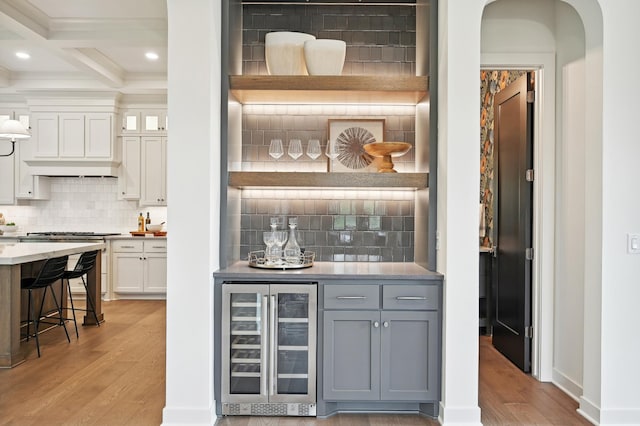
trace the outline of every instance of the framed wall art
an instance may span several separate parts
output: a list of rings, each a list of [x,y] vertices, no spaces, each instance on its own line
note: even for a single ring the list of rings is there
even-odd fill
[[[329,135],[327,154],[329,158],[329,163],[328,170],[331,172],[377,172],[377,159],[365,152],[363,148],[365,144],[376,142],[382,142],[384,139],[384,133],[385,119],[328,119],[328,137]]]

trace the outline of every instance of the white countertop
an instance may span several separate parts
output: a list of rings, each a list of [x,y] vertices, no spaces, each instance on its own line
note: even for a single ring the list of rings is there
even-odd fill
[[[105,243],[100,241],[95,243],[79,242],[36,242],[14,243],[0,243],[0,265],[13,265],[41,260],[49,258],[73,254],[81,253],[85,251],[98,250],[105,248]]]

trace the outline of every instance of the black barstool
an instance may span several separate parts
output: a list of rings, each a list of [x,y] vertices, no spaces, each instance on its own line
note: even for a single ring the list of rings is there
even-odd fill
[[[21,279],[21,288],[28,291],[28,314],[26,340],[28,341],[30,337],[35,337],[37,349],[38,357],[40,357],[40,351],[38,333],[39,335],[39,325],[41,321],[43,307],[48,288],[61,279],[65,271],[68,260],[68,256],[63,256],[47,259],[36,277],[27,277]],[[70,338],[67,331],[65,321],[62,314],[62,309],[61,305],[58,301],[53,288],[50,289],[59,315],[59,321],[56,325],[63,325],[67,339],[70,343]],[[44,288],[39,312],[37,317],[35,316],[33,296],[32,294],[33,290]],[[34,323],[35,330],[33,335],[30,334],[30,323]]]
[[[73,270],[65,271],[62,277],[63,282],[66,278],[73,319],[75,327],[76,335],[78,337],[78,331],[75,313],[75,309],[86,312],[92,312],[96,323],[99,327],[99,322],[94,303],[88,290],[87,284],[84,277],[95,265],[96,259],[99,253],[99,249],[94,251],[86,252],[82,253]],[[75,308],[73,300],[70,282],[69,279],[81,278],[83,284],[85,289],[86,299],[86,309],[79,308]]]

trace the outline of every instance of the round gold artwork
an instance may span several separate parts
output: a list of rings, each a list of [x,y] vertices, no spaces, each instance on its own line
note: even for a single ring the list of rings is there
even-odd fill
[[[350,127],[341,132],[336,139],[336,147],[338,154],[337,160],[343,165],[351,169],[360,169],[368,166],[373,161],[373,157],[364,150],[364,145],[376,142],[376,140],[372,133],[361,127]]]

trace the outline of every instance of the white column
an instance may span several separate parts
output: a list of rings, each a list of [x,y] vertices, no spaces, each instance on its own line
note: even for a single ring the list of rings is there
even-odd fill
[[[219,221],[220,215],[219,189],[220,177],[219,159],[220,143],[220,2],[208,0],[168,0],[168,111],[170,123],[168,137],[168,206],[167,210],[168,236],[167,342],[166,365],[166,405],[163,411],[163,425],[203,424],[209,425],[215,422],[215,408],[213,390],[213,297],[212,272],[218,268]]]
[[[438,7],[439,19],[438,150],[438,200],[437,213],[439,240],[437,259],[438,271],[444,274],[443,380],[440,419],[442,424],[480,424],[480,410],[478,406],[478,300],[479,294],[477,220],[477,208],[479,193],[479,82],[480,60],[480,31],[483,3],[476,0],[441,0]]]

